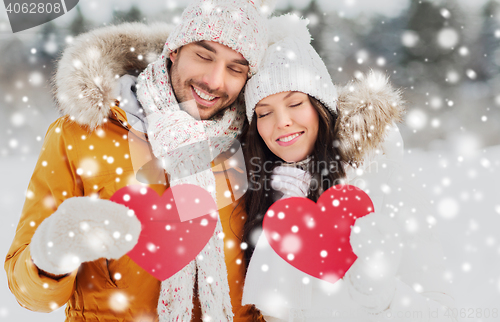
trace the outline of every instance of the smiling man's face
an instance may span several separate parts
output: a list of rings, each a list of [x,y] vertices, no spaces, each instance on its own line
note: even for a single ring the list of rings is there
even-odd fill
[[[181,103],[181,108],[197,119],[207,120],[231,105],[236,99],[246,83],[249,70],[248,63],[243,56],[230,48],[219,43],[208,41],[201,41],[186,45],[169,55],[172,65],[170,69],[170,75],[174,92],[178,102]]]

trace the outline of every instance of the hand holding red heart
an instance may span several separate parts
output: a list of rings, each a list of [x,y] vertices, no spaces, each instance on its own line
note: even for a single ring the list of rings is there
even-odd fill
[[[357,258],[349,245],[349,236],[351,232],[351,227],[357,218],[364,216],[373,211],[373,205],[367,194],[357,187],[348,185],[336,185],[323,193],[316,203],[306,198],[290,198],[278,200],[269,209],[264,219],[263,229],[269,243],[279,256],[296,268],[314,277],[333,283],[342,277]]]
[[[217,208],[215,202],[208,192],[201,187],[190,185],[181,185],[167,189],[161,197],[151,188],[138,185],[131,185],[117,190],[110,200],[105,200],[87,197],[76,197],[65,200],[59,207],[56,212],[40,224],[32,239],[31,254],[36,265],[44,271],[56,275],[68,273],[79,267],[82,262],[93,261],[100,258],[117,259],[126,254],[145,270],[160,280],[164,280],[176,273],[196,257],[214,233],[217,220]]]

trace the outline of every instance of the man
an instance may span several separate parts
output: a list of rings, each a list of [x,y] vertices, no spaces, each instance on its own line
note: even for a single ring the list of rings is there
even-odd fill
[[[56,76],[56,96],[63,115],[50,126],[38,161],[28,188],[26,200],[16,234],[5,263],[10,288],[22,306],[35,311],[49,312],[67,303],[66,321],[158,321],[157,309],[168,311],[161,318],[166,321],[183,320],[200,321],[208,316],[210,304],[232,308],[232,312],[223,311],[224,319],[239,321],[251,321],[261,318],[252,308],[241,307],[241,295],[244,278],[243,254],[239,246],[245,214],[241,205],[235,209],[236,202],[219,210],[224,238],[224,258],[230,294],[230,303],[199,303],[196,284],[203,280],[194,278],[195,286],[187,282],[181,285],[196,292],[189,298],[174,297],[177,290],[161,290],[171,295],[172,302],[158,301],[161,289],[158,281],[125,255],[136,244],[139,232],[137,219],[128,213],[126,207],[107,201],[117,190],[128,185],[145,183],[160,195],[169,187],[165,174],[159,176],[146,136],[139,130],[144,119],[133,107],[133,102],[113,104],[120,91],[119,75],[144,69],[160,49],[166,34],[170,33],[161,59],[168,65],[163,72],[172,80],[159,88],[163,95],[170,89],[173,95],[168,97],[172,105],[178,103],[192,118],[212,121],[214,125],[239,103],[238,97],[248,77],[255,72],[266,45],[265,19],[252,1],[198,0],[187,7],[183,14],[181,24],[172,29],[159,25],[149,27],[133,24],[105,28],[80,36],[65,52],[60,62]],[[230,182],[245,180],[237,168],[219,171],[214,168],[218,204]],[[236,120],[232,124],[241,125],[241,120]]]

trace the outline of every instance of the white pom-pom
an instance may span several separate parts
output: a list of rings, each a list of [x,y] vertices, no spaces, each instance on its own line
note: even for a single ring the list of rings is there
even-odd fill
[[[311,36],[307,27],[309,23],[309,19],[302,19],[294,14],[286,14],[284,15],[270,18],[268,22],[269,38],[268,44],[271,45],[291,36],[307,43],[310,43],[311,39]]]
[[[250,0],[256,7],[260,9],[261,13],[266,16],[267,16],[271,15],[275,8],[277,1],[278,0]]]

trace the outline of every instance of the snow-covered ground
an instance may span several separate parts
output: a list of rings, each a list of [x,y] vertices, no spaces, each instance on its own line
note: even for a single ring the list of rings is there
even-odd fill
[[[404,167],[401,171],[401,182],[412,185],[432,203],[433,215],[426,214],[426,222],[435,226],[442,242],[446,258],[446,272],[444,278],[451,281],[451,285],[456,297],[458,312],[463,311],[467,317],[462,321],[500,321],[500,318],[477,318],[479,310],[500,310],[500,237],[498,231],[500,224],[500,176],[500,145],[463,156],[414,151],[406,154]],[[0,176],[2,183],[0,190],[0,209],[2,209],[2,220],[0,226],[1,253],[4,257],[13,238],[23,203],[25,191],[36,161],[36,156],[30,156],[21,161],[20,157],[0,159]],[[19,306],[14,297],[9,291],[5,274],[0,274],[0,321],[64,321],[64,313],[62,309],[49,314],[31,312]]]

